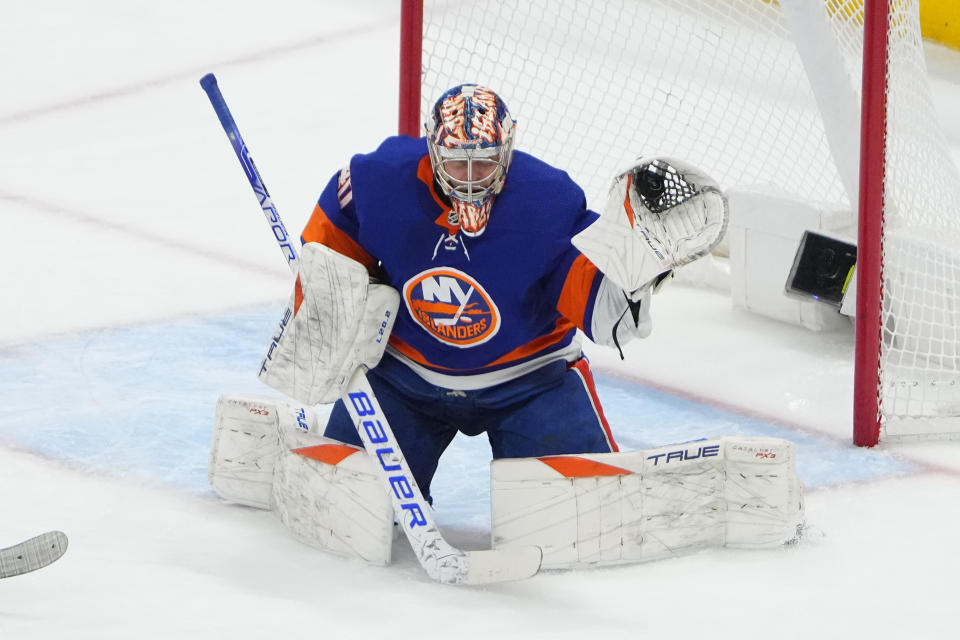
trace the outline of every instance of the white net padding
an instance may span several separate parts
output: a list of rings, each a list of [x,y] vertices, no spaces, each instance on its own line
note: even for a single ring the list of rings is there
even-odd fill
[[[422,119],[441,92],[459,82],[479,82],[501,93],[518,123],[518,147],[566,170],[584,188],[591,207],[601,207],[612,175],[639,157],[657,155],[682,158],[714,177],[724,189],[746,189],[786,196],[825,210],[847,212],[849,226],[855,226],[859,159],[859,110],[863,40],[863,0],[473,0],[428,0],[424,2]],[[936,121],[923,54],[917,0],[893,1],[891,9],[886,183],[881,406],[887,435],[960,431],[960,291],[960,180]]]

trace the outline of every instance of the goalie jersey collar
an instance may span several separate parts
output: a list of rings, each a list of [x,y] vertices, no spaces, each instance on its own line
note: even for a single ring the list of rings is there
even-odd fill
[[[436,261],[439,251],[454,252],[461,248],[466,258],[470,259],[469,251],[461,233],[457,218],[448,198],[439,190],[428,156],[424,156],[419,162],[417,174],[419,179],[426,184],[435,203],[441,208],[441,212],[434,221],[442,230],[433,252],[433,259]]]

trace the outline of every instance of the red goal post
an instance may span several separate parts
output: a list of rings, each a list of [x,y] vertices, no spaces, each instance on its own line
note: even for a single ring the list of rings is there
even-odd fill
[[[873,446],[878,443],[883,424],[881,410],[881,312],[883,265],[883,238],[887,76],[888,72],[887,51],[889,20],[889,0],[865,0],[860,149],[860,180],[857,248],[857,280],[854,387],[853,440],[857,446]]]
[[[642,154],[681,157],[713,175],[728,193],[768,194],[813,210],[827,232],[844,235],[858,245],[854,415],[854,442],[871,447],[879,438],[956,437],[960,432],[960,178],[938,123],[928,83],[916,0],[402,0],[399,132],[418,136],[431,99],[456,82],[477,82],[497,88],[520,123],[519,147],[567,170],[584,188],[590,205],[597,208],[613,172]]]

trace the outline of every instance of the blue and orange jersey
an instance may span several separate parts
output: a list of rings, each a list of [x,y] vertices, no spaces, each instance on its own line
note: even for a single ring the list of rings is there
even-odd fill
[[[476,389],[506,381],[556,359],[575,360],[580,354],[577,328],[590,337],[591,315],[602,275],[570,242],[571,237],[594,221],[598,215],[586,208],[584,193],[566,173],[520,151],[515,152],[504,189],[495,199],[486,231],[475,239],[459,233],[449,207],[435,189],[425,139],[392,137],[370,154],[358,155],[327,184],[302,235],[302,242],[319,242],[364,264],[371,274],[400,291],[402,302],[389,342],[388,353],[402,360],[428,381],[447,388]]]

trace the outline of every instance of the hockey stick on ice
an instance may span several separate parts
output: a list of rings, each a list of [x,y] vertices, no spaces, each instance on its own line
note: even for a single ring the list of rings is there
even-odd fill
[[[419,562],[431,579],[448,584],[482,584],[527,578],[538,572],[543,555],[539,547],[521,547],[493,550],[464,551],[454,548],[444,539],[397,443],[391,427],[368,382],[365,369],[361,367],[356,370],[341,398],[352,418],[367,452],[377,462],[376,467],[391,497],[395,515],[406,535]],[[296,274],[298,260],[296,251],[242,139],[213,74],[207,74],[199,81],[211,102],[243,168],[292,271]]]
[[[51,564],[60,558],[66,552],[68,544],[67,536],[63,533],[58,531],[51,531],[39,535],[20,543],[0,550],[0,579],[23,574],[39,569]]]

